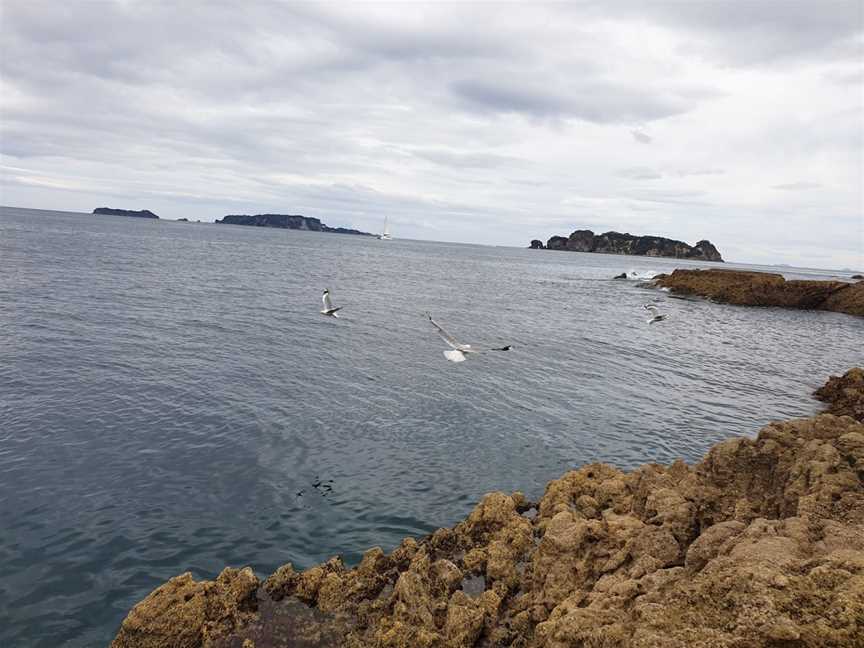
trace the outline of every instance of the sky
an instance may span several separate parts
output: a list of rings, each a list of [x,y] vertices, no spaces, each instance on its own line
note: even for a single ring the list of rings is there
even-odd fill
[[[153,210],[163,218],[216,219],[230,213],[288,213],[319,217],[327,224],[379,232],[387,215],[393,237],[521,246],[578,229],[660,235],[693,243],[707,237],[729,261],[864,269],[864,1],[795,1],[536,3],[338,3],[91,1],[1,0],[0,5],[0,204],[88,212],[98,206]]]

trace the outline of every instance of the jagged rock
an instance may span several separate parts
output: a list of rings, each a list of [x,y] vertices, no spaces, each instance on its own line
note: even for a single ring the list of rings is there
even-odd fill
[[[535,239],[531,241],[530,245],[530,249],[544,249],[544,245],[542,241]]]
[[[549,238],[546,249],[585,252],[662,257],[685,258],[708,261],[722,262],[722,258],[716,247],[706,240],[702,240],[692,247],[684,242],[655,236],[637,236],[610,231],[596,236],[591,230],[575,230],[569,237],[555,236]]]
[[[852,368],[841,377],[831,376],[826,384],[817,390],[814,395],[821,400],[829,403],[829,412],[838,416],[850,416],[864,423],[864,371],[860,368]]]
[[[568,238],[559,236],[554,236],[547,240],[546,248],[550,250],[567,250],[567,244]]]
[[[614,276],[613,279],[627,279],[627,273],[621,273],[621,274]]]
[[[418,541],[407,539],[390,554],[371,548],[356,568],[347,570],[337,558],[298,574],[289,564],[279,569],[260,586],[250,573],[225,570],[216,583],[195,583],[188,574],[168,582],[132,609],[112,647],[165,646],[236,648],[250,642],[259,648],[464,647],[567,648],[578,646],[649,648],[653,646],[698,647],[861,646],[864,627],[864,423],[824,413],[815,417],[768,424],[755,439],[737,437],[714,446],[699,464],[647,465],[628,473],[603,464],[586,465],[549,483],[541,500],[533,504],[520,493],[486,495],[463,522]],[[830,401],[859,403],[864,391],[864,371],[856,368],[824,388]]]
[[[793,308],[828,310],[864,316],[864,283],[852,283],[836,281],[786,280],[781,274],[732,270],[694,270],[676,269],[669,275],[659,275],[653,279],[653,285],[670,289],[673,293],[706,297],[718,302],[755,306],[779,306]]]
[[[207,645],[230,634],[256,618],[258,580],[250,568],[239,569],[225,568],[215,581],[195,582],[189,572],[171,579],[134,607],[123,622],[110,648],[186,648]]]
[[[92,214],[107,215],[114,215],[152,219],[160,219],[157,215],[149,210],[129,210],[104,207],[100,207],[93,210]]]

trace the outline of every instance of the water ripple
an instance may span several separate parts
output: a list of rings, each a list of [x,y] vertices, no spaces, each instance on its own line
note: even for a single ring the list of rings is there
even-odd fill
[[[235,227],[200,226],[5,209],[0,212],[0,522],[0,619],[0,645],[41,647],[107,645],[128,608],[165,579],[186,570],[211,579],[224,566],[250,564],[262,576],[288,560],[301,569],[337,553],[354,563],[370,545],[391,548],[403,538],[457,522],[486,491],[519,489],[538,497],[547,481],[584,462],[603,461],[628,469],[647,461],[697,460],[715,441],[752,433],[772,419],[811,414],[819,406],[807,396],[828,375],[862,362],[862,320],[832,313],[739,308],[666,298],[670,321],[648,328],[641,303],[661,296],[609,278],[623,271],[647,274],[672,270],[673,261],[398,241],[387,244],[356,237]],[[451,366],[441,355],[443,346],[421,315],[427,309],[456,334],[476,344],[514,344],[514,350]],[[345,315],[340,321],[318,315],[321,287],[330,286]],[[334,480],[327,498],[310,486],[317,477]]]

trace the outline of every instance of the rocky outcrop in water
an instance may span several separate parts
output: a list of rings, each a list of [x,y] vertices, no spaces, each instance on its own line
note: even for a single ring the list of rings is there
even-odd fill
[[[439,648],[511,646],[515,648],[628,647],[632,648],[862,646],[864,622],[864,424],[851,418],[824,415],[766,425],[755,439],[734,438],[714,446],[699,464],[647,465],[628,473],[603,464],[586,465],[548,484],[540,501],[532,504],[521,493],[487,495],[463,522],[418,541],[407,539],[390,554],[371,548],[356,568],[348,570],[337,557],[300,573],[287,563],[261,583],[249,570],[226,570],[214,581],[195,582],[188,573],[170,580],[133,608],[111,647],[304,648],[340,647]],[[862,391],[857,377],[843,388]]]
[[[837,281],[787,280],[780,274],[731,270],[688,270],[678,269],[669,275],[659,275],[653,279],[653,285],[669,289],[673,293],[706,297],[718,302],[754,306],[778,306],[790,308],[826,310],[864,316],[864,283],[852,283]]]
[[[828,412],[837,416],[850,416],[860,421],[864,421],[864,371],[860,368],[853,368],[841,376],[831,376],[826,384],[817,390],[814,395],[819,399],[829,404]]]
[[[302,230],[368,236],[374,235],[356,230],[339,227],[333,228],[324,224],[317,218],[298,215],[274,214],[259,214],[257,215],[227,215],[220,220],[216,220],[216,224],[245,225],[249,226],[270,227],[297,230]]]
[[[681,258],[722,262],[721,255],[714,245],[706,240],[699,241],[694,247],[681,241],[653,236],[637,236],[610,231],[596,236],[591,230],[575,230],[569,237],[553,236],[547,242],[545,249],[614,254]],[[543,248],[542,242],[535,240],[531,242],[531,248]]]
[[[105,207],[100,207],[93,210],[92,214],[107,215],[113,215],[153,219],[158,219],[159,217],[154,213],[148,210],[139,210],[137,211],[133,210],[117,209]]]
[[[536,240],[532,240],[529,246],[530,249],[543,249],[544,245],[542,241],[535,239]]]

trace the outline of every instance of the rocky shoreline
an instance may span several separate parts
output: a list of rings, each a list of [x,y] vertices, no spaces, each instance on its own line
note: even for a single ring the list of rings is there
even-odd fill
[[[649,284],[654,287],[668,288],[672,293],[705,297],[718,302],[737,305],[786,307],[791,308],[825,310],[864,316],[864,281],[855,283],[839,281],[787,280],[780,274],[720,269],[699,270],[677,269],[668,275],[662,274],[655,277]]]
[[[409,538],[389,554],[370,548],[357,568],[347,569],[338,557],[298,574],[289,563],[261,582],[250,569],[225,569],[215,581],[196,582],[188,573],[173,578],[134,607],[122,624],[111,648],[185,647],[232,648],[392,647],[423,648],[511,646],[515,648],[615,647],[862,646],[864,627],[864,425],[860,420],[864,372],[855,368],[840,378],[833,378],[818,394],[841,412],[858,414],[860,419],[830,414],[768,424],[755,439],[735,438],[714,446],[699,464],[645,465],[627,474],[605,464],[588,464],[549,483],[539,502],[530,502],[521,494],[489,493],[463,522],[419,540]]]

